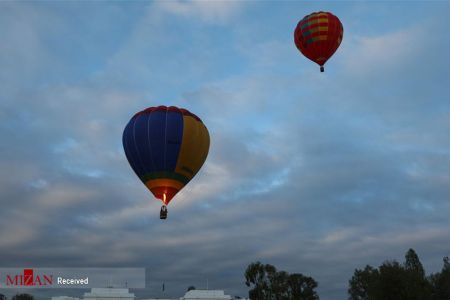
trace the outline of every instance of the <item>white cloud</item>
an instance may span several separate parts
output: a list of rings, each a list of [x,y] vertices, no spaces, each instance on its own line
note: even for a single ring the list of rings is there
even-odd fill
[[[407,64],[411,64],[411,61],[417,59],[421,52],[426,50],[427,43],[424,42],[430,34],[425,31],[430,28],[425,29],[418,26],[387,33],[383,35],[375,36],[360,36],[348,34],[349,36],[345,39],[340,48],[335,55],[342,56],[346,71],[352,74],[365,74],[369,73],[386,74],[394,70],[401,72],[403,67]]]
[[[180,16],[192,18],[199,18],[204,21],[214,23],[224,23],[230,21],[239,12],[245,1],[203,1],[199,0],[193,1],[177,1],[159,1],[155,4],[164,11]]]

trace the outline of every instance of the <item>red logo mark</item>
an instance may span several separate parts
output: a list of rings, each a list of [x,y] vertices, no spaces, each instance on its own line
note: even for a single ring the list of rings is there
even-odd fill
[[[51,275],[44,275],[46,274],[38,275],[34,276],[34,269],[24,269],[23,274],[11,275],[7,275],[6,278],[6,285],[9,286],[43,286],[52,285],[53,283],[53,276]]]

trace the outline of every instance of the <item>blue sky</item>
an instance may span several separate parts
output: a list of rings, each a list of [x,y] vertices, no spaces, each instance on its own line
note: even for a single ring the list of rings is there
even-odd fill
[[[402,259],[408,248],[416,249],[428,273],[440,270],[442,257],[450,254],[450,201],[449,76],[450,64],[450,4],[445,1],[379,1],[305,2],[237,1],[217,2],[142,1],[131,2],[0,2],[0,135],[3,141],[0,145],[0,253],[5,266],[72,266],[149,267],[152,283],[148,296],[156,296],[163,281],[170,296],[180,296],[190,284],[203,288],[208,277],[210,286],[234,295],[246,296],[243,273],[249,263],[258,260],[288,271],[307,274],[318,280],[320,299],[345,299],[348,280],[355,269],[370,264],[377,266],[385,259]],[[161,104],[184,107],[201,117],[211,133],[211,152],[200,174],[171,202],[168,222],[160,222],[157,216],[160,205],[133,174],[122,151],[121,137],[124,126],[136,111]],[[293,43],[293,31],[299,19],[318,10],[331,11],[342,20],[345,35],[341,46],[321,74],[317,66],[299,54]]]

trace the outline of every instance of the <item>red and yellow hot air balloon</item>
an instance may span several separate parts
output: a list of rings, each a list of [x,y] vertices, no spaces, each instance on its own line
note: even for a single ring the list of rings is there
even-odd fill
[[[296,46],[301,53],[309,59],[317,63],[320,67],[322,73],[324,70],[324,65],[329,58],[336,52],[343,38],[343,27],[339,19],[329,12],[315,12],[304,17],[298,24],[294,33],[294,41]]]
[[[137,113],[133,116],[126,126],[123,133],[123,145],[126,156],[133,170],[155,197],[163,202],[160,214],[161,219],[167,218],[167,206],[173,198],[199,171],[205,161],[208,154],[210,141],[208,130],[199,117],[185,109],[175,107],[158,106],[160,107],[151,107]]]

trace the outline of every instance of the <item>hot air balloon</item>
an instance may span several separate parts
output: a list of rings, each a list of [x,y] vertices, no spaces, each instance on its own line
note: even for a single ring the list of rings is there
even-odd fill
[[[148,108],[135,114],[125,127],[122,140],[125,153],[129,163],[136,174],[155,197],[163,202],[160,213],[160,219],[167,219],[167,205],[180,190],[196,175],[205,161],[208,154],[210,141],[208,130],[199,117],[185,109],[174,107],[159,106]]]
[[[317,63],[320,67],[322,73],[324,70],[324,65],[329,58],[333,55],[338,48],[343,38],[343,27],[339,19],[329,12],[315,12],[304,17],[298,24],[294,33],[294,41],[296,46],[301,53],[309,59]]]

